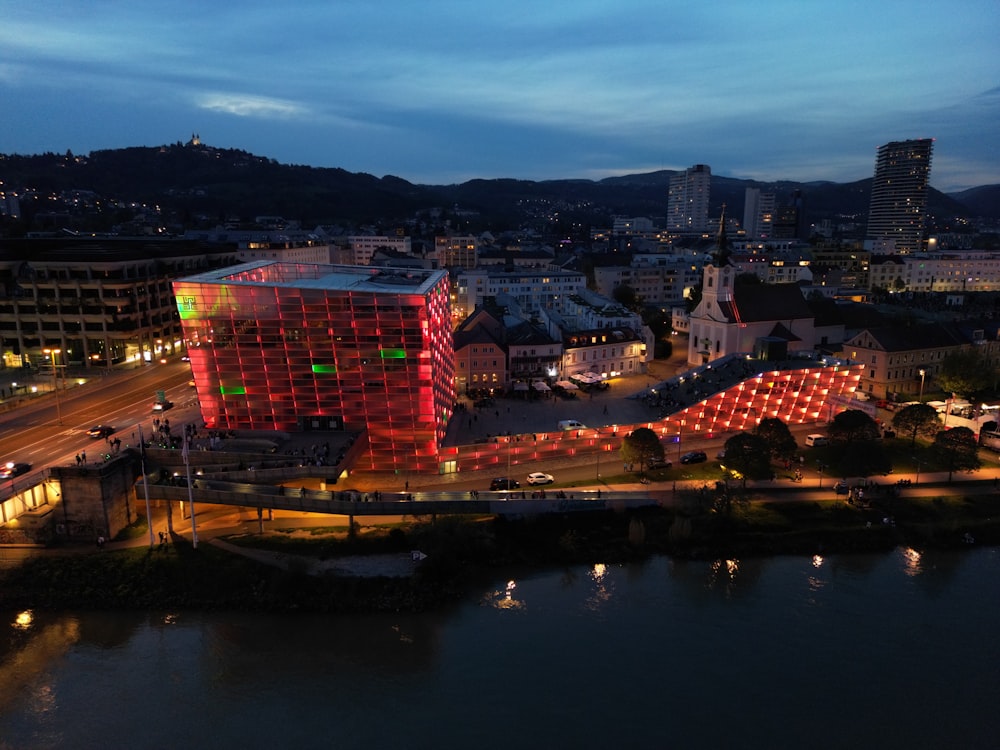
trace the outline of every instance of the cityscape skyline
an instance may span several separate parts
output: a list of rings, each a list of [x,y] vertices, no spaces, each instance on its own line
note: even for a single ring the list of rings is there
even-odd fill
[[[518,3],[461,14],[452,4],[317,4],[297,13],[258,1],[229,8],[189,4],[126,6],[101,2],[78,8],[45,0],[28,5],[7,4],[0,34],[0,98],[6,105],[0,153],[62,153],[173,143],[197,132],[206,144],[268,154],[280,162],[400,177],[421,184],[448,184],[476,178],[590,179],[710,164],[715,174],[742,179],[852,182],[869,176],[878,145],[897,140],[935,138],[935,163],[930,185],[946,192],[1000,182],[1000,58],[995,48],[1000,16],[994,3],[972,0],[914,10],[899,3],[864,4],[853,1],[817,8],[781,1],[759,8],[729,1],[704,8],[675,3],[650,5],[593,0],[566,10]]]

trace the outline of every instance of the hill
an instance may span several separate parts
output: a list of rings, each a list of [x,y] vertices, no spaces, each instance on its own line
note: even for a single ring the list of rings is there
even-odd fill
[[[64,220],[78,228],[102,230],[127,220],[143,206],[158,206],[167,225],[173,227],[209,226],[233,219],[248,221],[259,215],[280,216],[298,221],[305,228],[323,224],[395,226],[435,207],[447,213],[460,207],[464,220],[451,225],[468,231],[501,230],[527,225],[561,229],[609,225],[614,215],[664,217],[671,170],[615,177],[598,180],[553,180],[479,179],[448,186],[419,185],[391,175],[382,177],[336,169],[284,164],[239,150],[178,143],[159,147],[136,147],[98,151],[88,154],[0,155],[0,182],[21,195],[22,222],[7,232],[27,231],[47,217],[49,226],[59,228]],[[871,179],[845,184],[824,182],[804,183],[785,181],[766,183],[713,176],[710,211],[716,215],[724,202],[731,216],[741,217],[746,187],[756,187],[775,192],[780,206],[798,190],[804,197],[808,222],[849,215],[863,222],[868,207]],[[1000,186],[986,186],[950,196],[930,190],[930,214],[943,217],[980,216],[1000,218]],[[56,211],[51,196],[63,196]]]

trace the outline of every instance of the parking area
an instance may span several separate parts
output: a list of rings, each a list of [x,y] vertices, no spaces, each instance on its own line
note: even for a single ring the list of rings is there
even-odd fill
[[[640,400],[628,397],[651,387],[673,375],[680,364],[673,360],[652,363],[647,374],[614,378],[607,381],[611,386],[604,390],[574,391],[574,397],[566,398],[554,392],[542,394],[532,391],[521,391],[502,396],[495,396],[488,402],[462,395],[458,400],[459,408],[449,425],[445,445],[465,445],[486,441],[497,435],[519,435],[560,430],[559,423],[573,420],[589,427],[596,427],[617,424],[631,424],[660,419],[660,413]]]

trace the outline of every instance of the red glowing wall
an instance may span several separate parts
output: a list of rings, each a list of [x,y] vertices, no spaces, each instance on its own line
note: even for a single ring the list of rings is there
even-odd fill
[[[454,405],[454,365],[447,275],[443,275],[426,292],[410,294],[407,290],[365,291],[275,284],[309,276],[311,266],[280,263],[227,277],[243,283],[208,282],[190,278],[173,283],[203,419],[211,428],[296,431],[340,429],[365,433],[369,448],[355,468],[385,471],[438,472],[438,450]]]

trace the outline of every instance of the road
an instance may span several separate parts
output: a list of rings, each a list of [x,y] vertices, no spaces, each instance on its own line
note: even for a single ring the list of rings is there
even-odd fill
[[[104,374],[100,371],[78,377],[66,377],[66,389],[21,399],[17,406],[0,413],[0,462],[23,462],[32,464],[34,471],[65,463],[73,464],[77,454],[85,450],[88,460],[98,460],[107,447],[104,440],[90,438],[85,432],[99,423],[116,427],[115,436],[122,440],[122,448],[138,444],[138,428],[141,424],[147,439],[152,426],[152,405],[157,391],[163,390],[175,406],[163,414],[179,429],[184,422],[200,420],[194,391],[188,384],[191,369],[186,362],[178,360],[167,364],[151,365]]]

